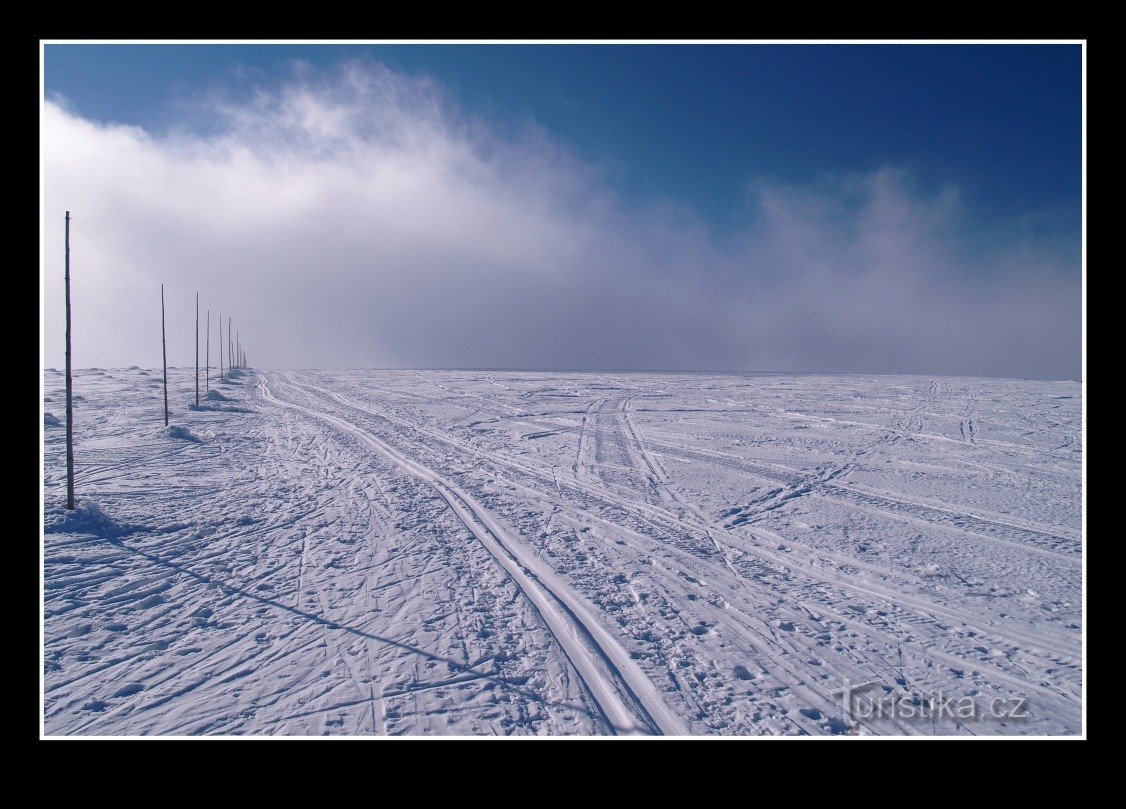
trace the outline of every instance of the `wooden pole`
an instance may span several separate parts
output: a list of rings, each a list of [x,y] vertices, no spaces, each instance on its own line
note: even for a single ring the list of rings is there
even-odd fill
[[[69,210],[65,217],[65,301],[66,321],[65,372],[66,400],[66,454],[67,476],[67,510],[74,510],[74,479],[73,434],[72,375],[71,299],[70,290],[70,247],[69,243],[70,219]]]
[[[208,308],[207,312],[206,327],[206,339],[205,362],[205,390],[209,391],[209,367],[210,331],[210,312]]]
[[[232,318],[228,317],[228,326],[227,339],[228,343],[227,347],[228,355],[228,368],[233,368],[233,344],[231,334],[231,324]]]
[[[195,404],[198,409],[199,406],[199,396],[198,373],[199,369],[198,332],[199,297],[197,291],[196,296],[196,309],[195,332]]]
[[[221,312],[218,318],[218,333],[217,346],[220,362],[220,381],[224,380],[224,370],[222,332],[222,323]]]
[[[164,421],[166,428],[169,424],[168,405],[167,374],[166,340],[165,325],[164,286],[162,283],[161,288],[162,322],[162,344],[163,366],[164,390]]]

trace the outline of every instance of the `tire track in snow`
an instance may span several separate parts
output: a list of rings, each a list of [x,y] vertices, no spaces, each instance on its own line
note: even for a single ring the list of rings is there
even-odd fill
[[[607,397],[603,396],[591,402],[583,415],[581,423],[578,428],[579,438],[575,460],[572,465],[573,474],[576,480],[581,480],[585,470],[589,474],[590,465],[584,461],[589,454],[589,445],[590,441],[588,423],[595,419],[597,413],[605,402]]]

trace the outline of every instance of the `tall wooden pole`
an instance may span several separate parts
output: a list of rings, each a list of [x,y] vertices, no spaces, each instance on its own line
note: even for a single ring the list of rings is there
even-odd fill
[[[228,319],[227,345],[228,357],[228,368],[233,368],[233,344],[232,337],[230,333],[231,329],[231,323],[232,319],[230,316]]]
[[[66,453],[67,475],[67,510],[74,510],[73,414],[72,397],[72,357],[70,281],[69,210],[65,218],[65,299],[66,321],[65,374],[66,396]]]
[[[161,288],[162,322],[162,344],[163,366],[164,392],[164,421],[166,428],[169,424],[168,405],[167,374],[166,340],[165,325],[164,286],[162,283]]]
[[[196,309],[195,332],[195,404],[198,409],[199,405],[199,390],[198,377],[199,365],[198,361],[199,357],[198,344],[199,297],[197,291],[196,296]]]
[[[210,334],[210,313],[208,308],[207,312],[206,327],[206,339],[205,362],[205,390],[209,392],[209,372],[210,368],[209,364]]]

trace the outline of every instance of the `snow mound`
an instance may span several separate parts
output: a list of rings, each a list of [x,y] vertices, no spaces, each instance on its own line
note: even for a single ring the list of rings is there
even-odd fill
[[[219,403],[213,404],[201,404],[198,406],[192,404],[188,406],[188,410],[200,412],[241,413],[249,413],[254,411],[250,409],[231,405],[226,405]]]
[[[44,427],[60,427],[60,420],[50,412],[44,412]]]
[[[68,511],[60,506],[45,515],[44,533],[86,534],[106,538],[118,537],[128,531],[105,514],[95,502],[81,499],[74,510]]]
[[[199,443],[201,439],[192,433],[185,427],[174,425],[164,428],[163,432],[167,437],[182,440]]]
[[[229,401],[231,400],[215,390],[211,390],[202,397],[204,401]]]

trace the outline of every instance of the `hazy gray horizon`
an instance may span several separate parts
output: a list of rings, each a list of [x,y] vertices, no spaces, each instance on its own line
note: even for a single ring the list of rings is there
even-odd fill
[[[249,368],[255,371],[358,371],[410,373],[421,372],[505,373],[522,374],[584,374],[722,376],[744,377],[765,376],[862,376],[996,380],[1054,382],[1081,382],[1082,378],[1054,377],[993,377],[970,374],[933,374],[922,372],[878,372],[823,370],[720,370],[672,369],[556,368],[466,367],[390,367],[356,366],[325,368],[286,366],[260,366],[252,364]],[[142,370],[160,372],[161,366],[134,366],[103,366],[73,367],[73,373],[97,371],[127,370],[138,368]],[[168,365],[169,371],[193,371],[194,365]],[[44,372],[63,373],[63,366],[44,365]],[[205,365],[202,359],[199,369],[201,384],[205,374]],[[219,377],[219,365],[213,365],[211,379]]]

